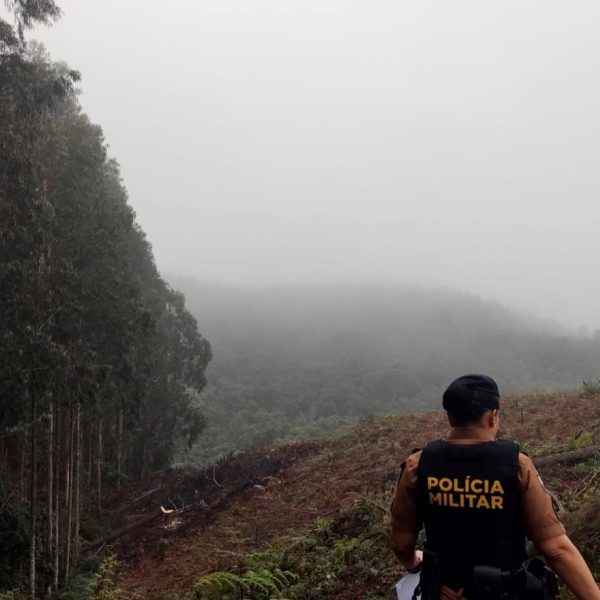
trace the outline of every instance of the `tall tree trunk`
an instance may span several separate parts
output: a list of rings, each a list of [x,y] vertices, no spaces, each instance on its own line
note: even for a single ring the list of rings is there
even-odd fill
[[[73,407],[71,402],[69,409],[68,436],[68,453],[66,463],[65,497],[66,511],[66,518],[65,527],[66,531],[65,540],[64,578],[65,585],[68,584],[70,576],[71,547],[72,535],[72,529],[73,489],[73,428]]]
[[[47,459],[47,536],[46,559],[47,571],[51,574],[53,562],[53,493],[54,475],[53,471],[54,465],[54,409],[52,396],[50,395],[48,405],[48,436]],[[45,596],[48,600],[51,596],[52,590],[53,577],[50,575],[45,583]]]
[[[73,480],[74,494],[74,517],[73,540],[73,558],[75,563],[78,556],[80,520],[80,475],[81,453],[81,401],[79,397],[76,403],[75,426],[75,435],[74,472]]]
[[[147,451],[147,446],[146,439],[143,440],[142,446],[141,465],[139,478],[142,480],[145,474],[146,457]]]
[[[118,414],[117,421],[117,488],[120,489],[122,481],[123,473],[123,408],[122,401],[120,401]]]
[[[60,462],[61,448],[60,441],[61,437],[60,432],[60,408],[57,404],[55,421],[56,425],[55,438],[55,445],[54,449],[55,455],[55,479],[54,492],[55,496],[54,503],[54,533],[53,578],[53,590],[58,590],[59,584],[60,562],[60,469]]]
[[[4,440],[0,440],[0,474],[4,475],[7,479],[9,474],[8,471],[8,458],[7,447]]]
[[[20,461],[19,468],[19,496],[22,502],[26,502],[26,478],[25,473],[27,442],[26,434],[23,432],[23,437],[21,445]]]
[[[97,438],[97,450],[96,473],[96,495],[97,493],[96,501],[98,514],[101,510],[102,486],[102,456],[103,452],[102,443],[102,435],[103,419],[100,417],[98,421]]]
[[[37,498],[36,494],[37,488],[37,432],[35,420],[36,418],[36,398],[32,381],[29,384],[29,391],[31,410],[31,463],[30,492],[30,543],[29,566],[29,596],[30,600],[35,600],[36,584],[36,529],[37,525],[36,502]]]
[[[92,440],[93,428],[90,423],[87,428],[87,434],[85,438],[87,441],[87,483],[89,488],[91,488],[92,482],[92,467],[93,445]]]

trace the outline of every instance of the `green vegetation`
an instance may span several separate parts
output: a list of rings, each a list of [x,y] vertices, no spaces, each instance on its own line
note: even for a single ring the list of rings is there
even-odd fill
[[[159,277],[150,248],[129,204],[116,161],[109,157],[101,129],[83,114],[77,101],[78,74],[62,64],[54,64],[39,45],[25,41],[25,32],[36,23],[49,23],[61,12],[53,1],[14,0],[6,4],[15,20],[15,27],[0,18],[0,288],[2,292],[2,317],[0,325],[0,544],[0,589],[21,589],[27,585],[29,599],[65,589],[77,567],[82,545],[98,533],[105,496],[123,485],[169,465],[177,445],[191,444],[204,427],[204,416],[193,403],[205,383],[204,372],[212,353],[180,295]]]
[[[156,600],[167,590],[180,593],[180,600],[189,599],[200,574],[228,573],[240,579],[248,572],[288,571],[298,578],[280,595],[292,600],[357,600],[385,598],[402,571],[389,548],[385,521],[403,458],[427,440],[439,438],[447,431],[447,420],[442,411],[427,413],[369,418],[329,439],[278,444],[244,453],[221,464],[215,474],[222,488],[210,487],[217,493],[204,505],[181,515],[177,534],[155,530],[145,538],[144,549],[134,555],[124,585]],[[594,448],[599,442],[599,396],[588,398],[576,394],[539,394],[504,399],[502,406],[502,436],[522,441],[534,457],[567,452],[574,441],[591,436]],[[560,513],[570,535],[594,569],[598,571],[598,503],[600,479],[597,456],[587,451],[576,462],[571,454],[540,462],[541,478],[565,510]],[[173,481],[171,495],[196,488],[203,481],[211,480],[212,472],[203,471]],[[163,550],[157,556],[147,551],[163,542]],[[225,589],[214,588],[216,594],[230,593]]]
[[[327,489],[335,499],[336,485],[335,475],[342,477],[350,465],[362,465],[353,475],[358,482],[370,466],[377,464],[378,473],[372,475],[367,488],[368,497],[357,493],[351,506],[346,503],[339,505],[333,514],[317,516],[308,535],[300,535],[281,532],[257,551],[232,552],[228,568],[208,577],[224,578],[241,575],[248,570],[289,571],[297,577],[285,591],[285,597],[294,600],[319,600],[323,598],[369,598],[376,600],[387,598],[387,591],[399,573],[398,565],[388,546],[389,535],[385,525],[386,510],[393,493],[397,471],[388,471],[385,462],[390,458],[387,452],[391,440],[400,439],[412,446],[422,435],[433,436],[433,431],[423,432],[424,419],[420,420],[421,428],[413,417],[390,417],[372,419],[328,441],[312,460],[310,469],[304,470],[307,478],[303,486],[323,489],[318,482],[331,481]],[[534,449],[542,448],[545,453],[563,452],[598,444],[597,402],[590,407],[585,399],[577,398],[570,403],[574,420],[567,425],[559,407],[569,406],[569,400],[556,395],[542,395],[506,403],[504,419],[509,435],[528,440]],[[597,457],[571,466],[559,464],[544,470],[542,474],[547,487],[558,497],[565,510],[561,515],[570,536],[585,557],[596,577],[600,576],[600,540],[598,536],[600,508],[600,470]],[[566,599],[571,597],[566,589],[561,589],[561,596]],[[582,423],[589,424],[590,430],[578,430]],[[230,598],[225,594],[213,596],[215,600]],[[556,414],[556,419],[548,419],[548,413]],[[363,456],[369,451],[375,452],[368,458]],[[552,439],[551,446],[546,446],[548,437]],[[435,420],[430,416],[428,426]],[[381,456],[375,462],[372,456]]]
[[[394,560],[389,549],[388,533],[384,525],[384,513],[377,503],[360,500],[348,511],[334,519],[319,519],[311,532],[306,536],[283,536],[266,548],[235,556],[235,564],[230,571],[220,571],[201,577],[195,584],[193,598],[211,600],[228,600],[236,598],[259,600],[267,598],[285,598],[291,600],[317,600],[342,595],[351,585],[355,591],[363,588],[373,600],[386,597],[390,570],[394,569]]]
[[[439,407],[441,392],[457,374],[476,371],[490,373],[498,380],[503,395],[543,389],[573,389],[597,376],[600,363],[600,337],[576,338],[548,323],[522,318],[498,304],[448,290],[428,290],[389,286],[342,286],[241,288],[204,284],[188,279],[175,279],[215,350],[215,358],[208,370],[209,383],[198,402],[207,418],[207,427],[191,451],[182,453],[177,460],[205,464],[236,451],[264,445],[276,439],[313,438],[327,436],[370,415],[417,412]]]
[[[27,597],[26,596],[17,591],[11,590],[3,592],[0,592],[0,600],[23,600]]]
[[[129,600],[132,596],[122,590],[116,583],[117,579],[119,563],[114,555],[109,554],[100,563],[95,571],[81,573],[72,579],[69,583],[66,589],[59,594],[57,600]]]
[[[583,396],[594,396],[600,394],[600,380],[590,380],[588,381],[583,381],[582,385],[580,389],[580,394]]]
[[[259,570],[248,570],[241,576],[226,572],[217,572],[200,578],[194,587],[194,598],[201,600],[235,600],[239,599],[260,600],[272,598],[274,600],[284,600],[281,594],[291,586],[296,577],[291,572],[278,569],[271,570],[263,568]]]
[[[571,437],[567,442],[566,447],[569,450],[576,450],[594,445],[594,436],[593,432],[589,431],[581,431]]]

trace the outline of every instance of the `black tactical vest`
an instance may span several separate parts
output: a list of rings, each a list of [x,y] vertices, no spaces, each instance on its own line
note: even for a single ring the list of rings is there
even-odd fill
[[[440,557],[441,583],[456,589],[470,586],[474,565],[485,565],[507,570],[519,568],[525,559],[525,533],[520,505],[520,491],[518,477],[518,446],[513,441],[501,440],[468,445],[453,444],[440,440],[428,444],[423,450],[419,461],[417,485],[418,502],[426,533],[426,548]]]

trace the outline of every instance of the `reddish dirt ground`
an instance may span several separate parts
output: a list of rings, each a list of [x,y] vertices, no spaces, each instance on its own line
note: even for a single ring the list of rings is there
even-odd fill
[[[428,440],[442,437],[448,429],[442,411],[411,416],[395,416],[371,418],[331,439],[275,445],[243,454],[206,471],[186,475],[170,472],[146,482],[132,490],[116,499],[110,510],[113,528],[121,527],[136,518],[161,508],[178,508],[176,512],[157,519],[114,542],[114,548],[124,565],[123,587],[148,599],[171,598],[178,592],[188,592],[198,576],[230,566],[238,553],[263,546],[279,535],[306,534],[320,517],[337,517],[360,496],[376,497],[389,504],[401,462],[412,448],[421,446]],[[501,415],[503,435],[520,441],[531,457],[568,449],[581,431],[600,425],[600,396],[586,398],[578,396],[538,394],[526,397],[504,399]]]

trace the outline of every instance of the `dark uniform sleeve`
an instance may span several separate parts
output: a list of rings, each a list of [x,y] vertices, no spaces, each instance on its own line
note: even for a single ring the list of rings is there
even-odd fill
[[[564,527],[558,518],[554,509],[551,497],[544,487],[541,479],[531,460],[525,455],[521,453],[519,457],[519,478],[521,489],[521,496],[524,524],[528,538],[535,544],[565,534]]]
[[[423,524],[418,510],[416,494],[417,469],[419,460],[421,455],[420,451],[410,455],[406,461],[397,485],[394,499],[391,508],[392,537],[395,531],[407,533],[418,534]]]

